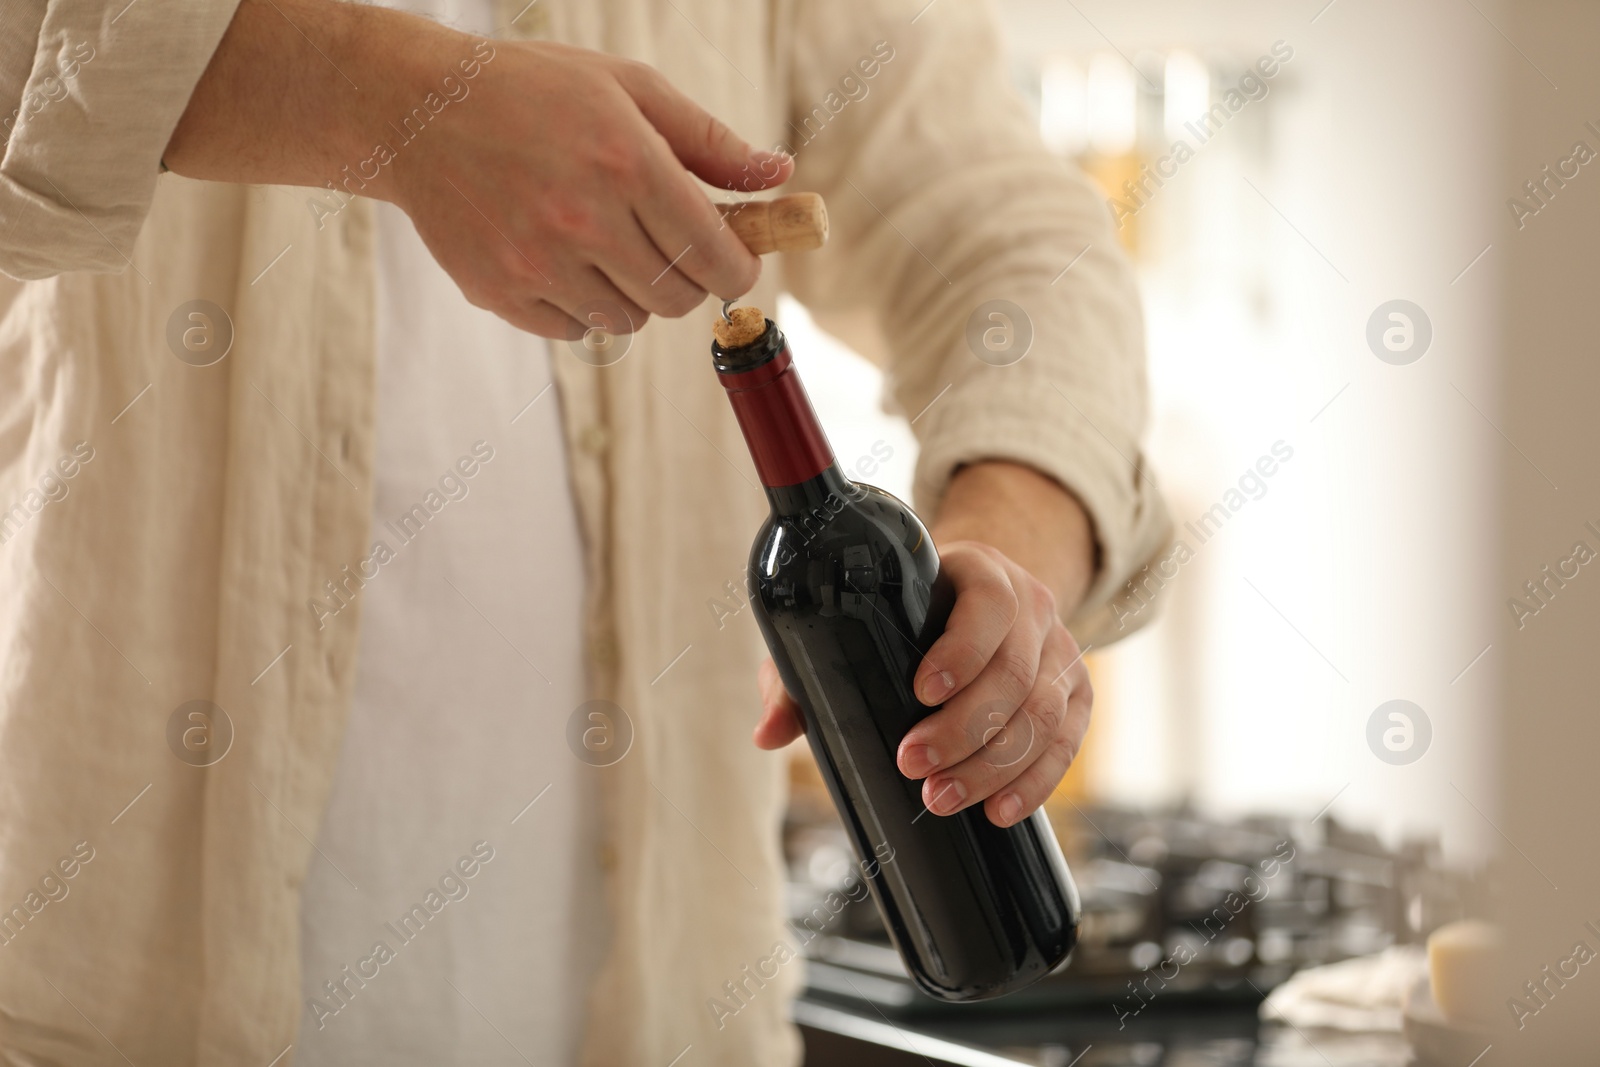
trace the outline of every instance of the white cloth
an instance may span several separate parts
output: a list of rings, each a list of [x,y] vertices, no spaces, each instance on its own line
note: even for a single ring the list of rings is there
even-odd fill
[[[1426,954],[1419,945],[1392,946],[1379,953],[1302,970],[1274,990],[1263,1003],[1259,1012],[1264,1020],[1285,1021],[1297,1027],[1315,1027],[1354,1031],[1400,1031],[1404,997],[1418,977],[1426,973]]]
[[[605,943],[594,774],[566,747],[566,720],[584,699],[582,550],[545,343],[470,305],[432,259],[403,212],[381,203],[377,213],[377,441],[372,536],[394,552],[362,590],[362,627],[355,694],[331,796],[304,891],[302,909],[302,1019],[295,1061],[303,1065],[576,1063],[587,991]]]

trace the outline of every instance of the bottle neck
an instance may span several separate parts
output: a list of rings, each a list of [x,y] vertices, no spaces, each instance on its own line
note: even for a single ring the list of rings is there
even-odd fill
[[[781,345],[774,356],[749,369],[719,369],[719,378],[726,391],[774,513],[783,515],[804,513],[827,500],[829,495],[848,496],[852,486],[838,468],[832,451],[794,366],[790,351],[779,335],[776,339]]]
[[[766,494],[773,514],[780,517],[796,517],[815,514],[824,509],[831,514],[837,512],[845,501],[856,498],[859,492],[856,484],[846,478],[835,462],[807,482],[786,486],[766,486]]]

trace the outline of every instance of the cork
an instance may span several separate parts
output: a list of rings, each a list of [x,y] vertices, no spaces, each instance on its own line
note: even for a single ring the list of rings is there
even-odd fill
[[[784,252],[806,251],[822,247],[828,237],[828,220],[825,205],[820,195],[815,193],[798,193],[767,200],[757,200],[717,205],[728,225],[753,254],[762,255],[775,251]]]
[[[729,311],[729,320],[724,320],[719,316],[714,323],[713,330],[717,343],[725,349],[739,348],[757,341],[766,331],[766,319],[764,313],[756,307],[738,307]]]

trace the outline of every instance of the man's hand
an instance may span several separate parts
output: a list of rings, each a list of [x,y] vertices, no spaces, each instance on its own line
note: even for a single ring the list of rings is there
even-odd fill
[[[652,313],[680,317],[700,305],[708,291],[730,299],[750,291],[761,265],[725,224],[695,179],[742,192],[778,186],[793,172],[789,157],[756,151],[644,64],[552,43],[487,42],[422,19],[377,7],[320,0],[244,0],[192,97],[168,147],[164,162],[180,175],[223,181],[322,186],[392,201],[408,213],[429,249],[470,301],[535,334],[570,339],[597,324],[616,334],[640,328]],[[623,312],[593,316],[596,301]]]
[[[1077,499],[1041,474],[1013,464],[989,461],[961,469],[951,483],[933,532],[945,571],[952,579],[958,596],[945,632],[932,646],[915,676],[915,691],[924,705],[945,705],[912,728],[899,746],[898,767],[908,778],[923,779],[923,802],[936,815],[948,815],[981,801],[991,822],[1009,827],[1037,809],[1050,795],[1075,757],[1088,726],[1093,695],[1078,645],[1060,620],[1059,604],[1077,604],[1093,576],[1093,533]],[[755,731],[755,744],[767,749],[785,746],[804,732],[800,713],[768,658],[758,674],[765,712]]]
[[[440,123],[438,139],[419,144],[415,159],[397,159],[393,200],[410,215],[430,250],[471,301],[532,332],[553,337],[570,336],[572,320],[621,333],[642,326],[650,314],[682,317],[701,304],[710,290],[728,299],[749,292],[760,275],[760,263],[727,227],[693,176],[740,191],[781,183],[793,165],[759,153],[673,88],[661,74],[646,65],[555,43],[501,45],[453,123]],[[621,308],[629,322],[595,321],[583,305],[598,300]]]

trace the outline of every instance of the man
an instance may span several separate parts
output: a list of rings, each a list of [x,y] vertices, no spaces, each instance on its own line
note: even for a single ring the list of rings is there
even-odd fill
[[[1111,597],[1162,545],[1167,523],[1139,454],[1144,388],[1137,301],[1096,195],[1042,149],[1005,84],[989,14],[962,3],[558,0],[431,10],[474,33],[393,11],[317,0],[249,0],[170,11],[149,0],[111,12],[36,1],[4,35],[0,88],[15,105],[0,176],[0,267],[12,275],[1,338],[4,540],[0,691],[0,1046],[17,1063],[794,1063],[799,1049],[786,1017],[799,966],[751,982],[747,968],[788,941],[782,921],[782,760],[748,743],[759,641],[748,620],[705,607],[736,582],[764,506],[706,356],[711,293],[769,308],[784,287],[878,360],[921,439],[916,495],[959,590],[955,615],[918,674],[918,695],[945,706],[907,739],[899,758],[938,816],[975,804],[1004,826],[1042,804],[1082,741],[1091,699],[1077,644],[1101,639]],[[833,214],[831,246],[762,267],[719,222],[707,186],[740,195],[781,185],[823,193]],[[990,299],[1018,304],[1033,337],[1023,359],[979,344]],[[799,735],[793,706],[764,667],[756,744],[777,749]],[[1007,737],[1032,736],[1026,759],[985,760],[998,709]],[[595,322],[638,333],[598,349],[569,341]],[[707,1008],[733,981],[742,989],[733,1016]],[[586,729],[626,738],[596,759]]]

